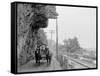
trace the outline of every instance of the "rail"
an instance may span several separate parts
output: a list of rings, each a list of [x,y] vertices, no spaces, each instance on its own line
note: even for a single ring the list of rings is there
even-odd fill
[[[69,60],[75,63],[79,64],[84,67],[87,68],[92,68],[96,67],[96,65],[91,63],[91,64],[84,62],[81,60],[75,59],[70,57],[66,55],[63,55],[63,59],[65,60]]]

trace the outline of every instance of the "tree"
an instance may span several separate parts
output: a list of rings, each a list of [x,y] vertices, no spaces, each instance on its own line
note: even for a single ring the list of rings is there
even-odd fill
[[[67,52],[71,52],[72,53],[79,50],[80,48],[80,47],[77,37],[75,37],[72,39],[64,40],[64,45],[67,51]]]

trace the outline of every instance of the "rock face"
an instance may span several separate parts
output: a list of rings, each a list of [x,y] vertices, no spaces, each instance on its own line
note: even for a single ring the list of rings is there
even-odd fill
[[[44,5],[34,4],[35,5],[31,4],[18,4],[17,9],[18,16],[17,17],[17,40],[18,38],[17,43],[17,52],[18,66],[19,66],[26,63],[32,59],[34,59],[34,52],[37,46],[42,43],[44,44],[48,44],[47,41],[47,39],[43,30],[42,29],[47,27],[48,25],[48,18],[54,18],[52,17],[56,18],[53,16],[57,16],[56,12],[54,11],[55,7],[54,8],[52,7],[51,9],[51,6]],[[52,11],[53,8],[53,13]],[[50,11],[49,9],[50,7]]]

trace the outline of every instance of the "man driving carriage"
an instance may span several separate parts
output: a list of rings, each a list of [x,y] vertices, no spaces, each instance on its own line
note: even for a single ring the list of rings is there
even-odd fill
[[[43,45],[38,46],[35,52],[35,57],[36,63],[40,63],[40,60],[47,60],[47,63],[50,64],[51,62],[52,54],[51,54],[47,45],[43,44]]]

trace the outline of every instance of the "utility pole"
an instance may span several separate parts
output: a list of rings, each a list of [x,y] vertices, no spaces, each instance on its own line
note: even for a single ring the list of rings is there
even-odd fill
[[[58,59],[58,22],[56,17],[56,55]]]

